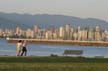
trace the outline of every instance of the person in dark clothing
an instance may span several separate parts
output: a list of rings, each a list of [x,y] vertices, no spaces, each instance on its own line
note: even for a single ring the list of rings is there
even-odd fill
[[[27,41],[23,41],[22,46],[22,51],[21,56],[23,56],[23,53],[25,57],[27,53],[26,45],[27,47]]]

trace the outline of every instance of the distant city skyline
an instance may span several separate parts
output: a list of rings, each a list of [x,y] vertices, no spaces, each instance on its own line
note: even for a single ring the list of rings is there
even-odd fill
[[[108,21],[108,14],[107,16],[108,11],[107,6],[108,8],[108,0],[0,0],[0,12],[13,13],[13,12],[18,13],[22,13],[37,14],[53,14],[73,16],[84,18],[97,18],[102,19]]]
[[[101,26],[97,25],[96,24],[95,28],[89,28],[85,27],[87,28],[82,28],[79,26],[76,28],[72,27],[72,25],[68,24],[66,24],[64,28],[63,26],[57,28],[51,27],[49,28],[51,29],[45,28],[41,28],[37,25],[34,25],[34,28],[30,29],[32,28],[28,28],[24,30],[24,29],[20,27],[16,27],[16,29],[0,29],[0,37],[3,38],[8,38],[6,37],[13,38],[29,38],[40,39],[55,40],[73,40],[77,41],[75,40],[80,41],[108,41],[108,29],[104,30],[101,29]]]

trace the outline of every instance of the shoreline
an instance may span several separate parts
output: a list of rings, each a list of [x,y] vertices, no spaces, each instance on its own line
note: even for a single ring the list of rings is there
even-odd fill
[[[71,40],[55,40],[51,39],[53,40],[41,39],[29,39],[15,38],[7,38],[6,40],[10,43],[16,43],[20,40],[25,40],[30,44],[43,44],[56,45],[72,45],[76,46],[74,45],[85,46],[104,46],[104,47],[108,46],[108,42],[100,41],[81,41],[75,40],[77,41],[73,40],[75,41]]]

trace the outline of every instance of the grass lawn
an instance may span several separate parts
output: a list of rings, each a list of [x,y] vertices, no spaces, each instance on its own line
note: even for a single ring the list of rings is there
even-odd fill
[[[108,60],[107,58],[103,59],[105,58],[88,58],[76,57],[78,58],[70,57],[0,57],[0,71],[108,71]]]

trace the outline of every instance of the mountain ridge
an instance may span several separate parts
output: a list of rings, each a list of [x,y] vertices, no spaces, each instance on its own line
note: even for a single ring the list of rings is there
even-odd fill
[[[35,25],[37,25],[41,27],[42,28],[49,28],[53,26],[56,27],[65,26],[66,23],[68,23],[72,26],[77,27],[79,26],[84,27],[95,27],[96,25],[100,25],[103,29],[106,28],[107,28],[108,24],[108,22],[105,21],[100,19],[94,18],[81,18],[72,16],[58,15],[41,14],[32,15],[30,14],[25,14],[11,13],[6,13],[0,12],[0,28],[1,28],[3,27],[4,29],[7,23],[10,23],[11,24],[7,26],[6,28],[11,28],[11,25],[12,23],[14,26],[12,28],[16,28],[14,27],[19,26],[23,28],[31,28]],[[4,23],[4,27],[3,26]]]

